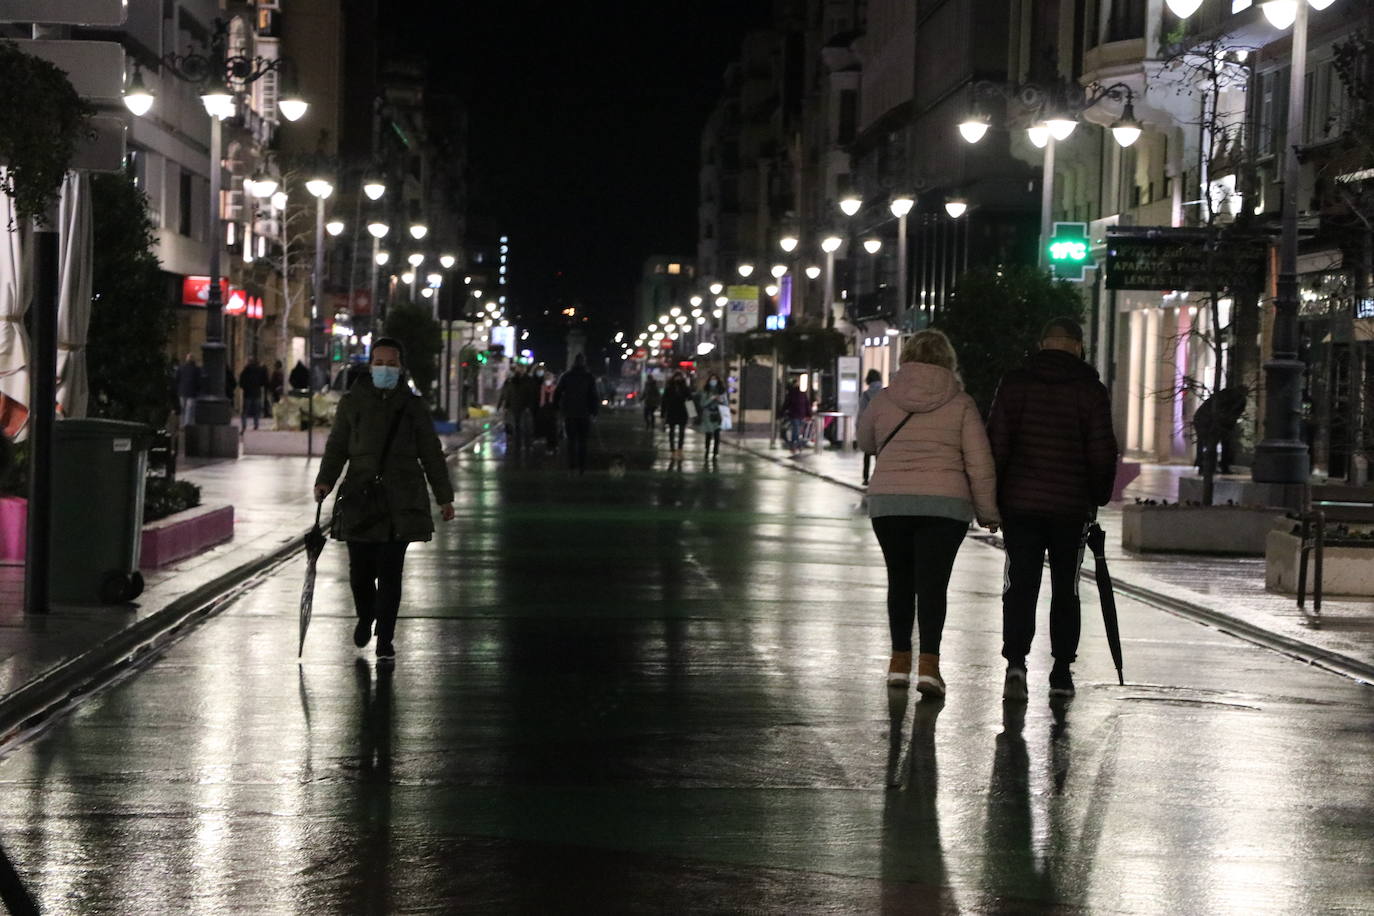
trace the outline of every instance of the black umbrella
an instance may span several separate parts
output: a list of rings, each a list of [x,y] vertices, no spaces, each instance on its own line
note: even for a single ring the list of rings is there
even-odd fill
[[[1105,555],[1105,531],[1094,521],[1085,531],[1085,542],[1092,552],[1095,560],[1095,575],[1101,603],[1108,644],[1118,675],[1119,684],[1124,686],[1122,654],[1114,590]]]
[[[315,522],[312,528],[305,536],[307,563],[306,575],[300,602],[299,621],[299,637],[298,658],[302,657],[304,642],[311,618],[313,603],[313,597],[318,559],[326,543],[326,537],[320,527],[320,516],[323,502],[317,503]]]

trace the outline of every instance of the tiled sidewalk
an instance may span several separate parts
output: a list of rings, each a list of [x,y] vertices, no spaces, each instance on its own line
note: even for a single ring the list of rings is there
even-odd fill
[[[1161,607],[1185,613],[1192,610],[1212,612],[1190,614],[1250,639],[1269,634],[1271,645],[1368,679],[1374,668],[1374,600],[1324,597],[1320,619],[1299,610],[1293,597],[1266,591],[1264,558],[1235,558],[1131,553],[1121,548],[1121,503],[1113,503],[1099,512],[1099,520],[1108,534],[1107,554],[1111,575],[1121,590],[1137,590],[1137,597],[1154,597]],[[808,450],[794,459],[781,443],[771,450],[766,436],[731,436],[727,441],[756,454],[861,493],[862,455],[849,449]],[[1124,493],[1126,503],[1139,498],[1177,500],[1179,478],[1193,471],[1188,466],[1148,465]],[[985,540],[998,540],[982,532]]]

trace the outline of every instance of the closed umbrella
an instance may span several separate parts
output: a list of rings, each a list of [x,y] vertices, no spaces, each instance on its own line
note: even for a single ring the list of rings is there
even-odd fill
[[[1095,576],[1102,608],[1104,622],[1109,648],[1118,676],[1119,684],[1124,686],[1123,664],[1117,612],[1114,596],[1114,591],[1105,555],[1105,531],[1094,521],[1085,531],[1085,542],[1094,555],[1095,563]]]
[[[86,346],[92,306],[92,220],[90,178],[85,172],[69,172],[63,186],[59,217],[59,282],[57,384],[58,408],[65,419],[86,417],[89,391],[86,355]]]
[[[305,538],[307,564],[306,575],[300,602],[299,623],[299,637],[298,658],[302,657],[304,642],[311,618],[317,565],[318,559],[326,543],[326,538],[320,527],[320,516],[323,503],[318,501],[314,526]]]
[[[0,193],[0,272],[0,431],[16,441],[22,441],[27,435],[28,407],[30,400],[29,341],[22,322],[32,294],[32,252],[27,229],[17,217],[11,199]],[[6,171],[0,167],[0,176]]]

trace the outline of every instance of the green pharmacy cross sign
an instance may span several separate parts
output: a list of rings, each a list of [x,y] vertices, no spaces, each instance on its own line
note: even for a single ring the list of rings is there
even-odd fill
[[[1084,268],[1092,265],[1086,222],[1055,222],[1053,232],[1047,246],[1048,262],[1055,277],[1060,279],[1082,281],[1084,277]]]

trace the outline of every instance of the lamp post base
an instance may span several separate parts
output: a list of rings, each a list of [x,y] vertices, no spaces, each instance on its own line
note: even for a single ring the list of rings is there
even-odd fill
[[[233,422],[232,403],[228,398],[211,396],[197,399],[195,418],[197,422],[184,427],[185,450],[187,457],[233,459],[239,458],[239,429]]]
[[[1252,465],[1252,480],[1258,483],[1300,485],[1308,483],[1310,472],[1309,450],[1306,443],[1298,440],[1275,440],[1267,439],[1257,444]]]

